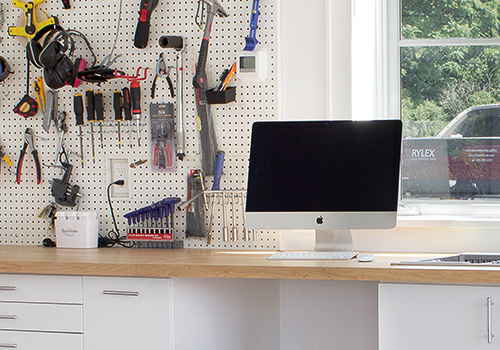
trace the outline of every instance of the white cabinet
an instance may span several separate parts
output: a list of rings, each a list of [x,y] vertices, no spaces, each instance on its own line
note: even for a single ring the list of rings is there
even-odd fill
[[[83,277],[84,331],[85,350],[134,350],[138,349],[159,350],[166,350],[171,348],[171,280],[167,279],[143,278],[133,278]]]
[[[490,349],[500,347],[500,288],[493,287],[440,285],[397,284],[379,284],[379,350],[404,350],[438,349],[471,350]]]
[[[82,281],[81,277],[57,276],[0,275],[0,349],[33,350],[47,350],[51,349],[82,350],[83,346]]]

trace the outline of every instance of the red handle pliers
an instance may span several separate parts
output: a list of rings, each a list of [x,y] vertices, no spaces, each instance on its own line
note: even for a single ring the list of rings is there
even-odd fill
[[[26,128],[24,135],[24,144],[19,157],[17,165],[17,176],[16,181],[19,185],[21,182],[21,175],[23,162],[28,146],[30,147],[31,151],[35,164],[36,168],[37,184],[40,184],[41,180],[41,167],[38,155],[38,151],[35,149],[33,132],[31,128]]]

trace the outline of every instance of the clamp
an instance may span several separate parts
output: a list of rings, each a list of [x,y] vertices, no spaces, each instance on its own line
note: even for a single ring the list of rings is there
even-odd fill
[[[41,180],[41,167],[38,155],[38,151],[35,149],[34,138],[33,132],[31,128],[26,128],[24,135],[24,144],[19,157],[17,165],[17,170],[16,172],[17,176],[16,181],[19,185],[21,182],[21,175],[23,162],[26,151],[29,145],[35,164],[36,168],[37,184],[40,184]]]
[[[155,98],[155,94],[156,84],[158,78],[165,78],[168,84],[170,92],[171,97],[174,98],[175,96],[173,85],[173,84],[170,78],[170,73],[172,66],[168,66],[168,69],[167,67],[164,60],[163,53],[160,53],[160,54],[157,61],[156,68],[156,74],[154,78],[153,82],[151,86],[151,98],[153,99]]]

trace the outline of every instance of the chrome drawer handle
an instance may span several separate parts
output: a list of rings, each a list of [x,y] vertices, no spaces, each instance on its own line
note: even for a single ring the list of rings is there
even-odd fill
[[[109,290],[103,290],[103,294],[106,295],[111,295],[128,296],[139,296],[139,292],[127,291]]]
[[[0,319],[17,319],[17,315],[0,315]]]
[[[0,343],[0,348],[7,348],[12,349],[17,348],[17,344],[16,344]]]
[[[0,291],[14,291],[16,290],[16,286],[0,286]]]
[[[492,342],[492,337],[494,336],[492,333],[492,305],[494,304],[491,299],[491,297],[487,297],[487,338],[488,344],[491,344]]]

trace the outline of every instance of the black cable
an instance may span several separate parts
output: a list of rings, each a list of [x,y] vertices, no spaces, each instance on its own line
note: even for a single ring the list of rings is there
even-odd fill
[[[114,228],[114,230],[109,231],[106,237],[99,236],[99,247],[111,247],[115,245],[119,245],[123,247],[130,248],[134,246],[134,242],[127,240],[126,236],[121,236],[118,229],[110,196],[110,189],[112,185],[117,185],[124,186],[124,180],[117,180],[117,181],[110,183],[107,188],[107,197],[110,210],[111,211]]]

